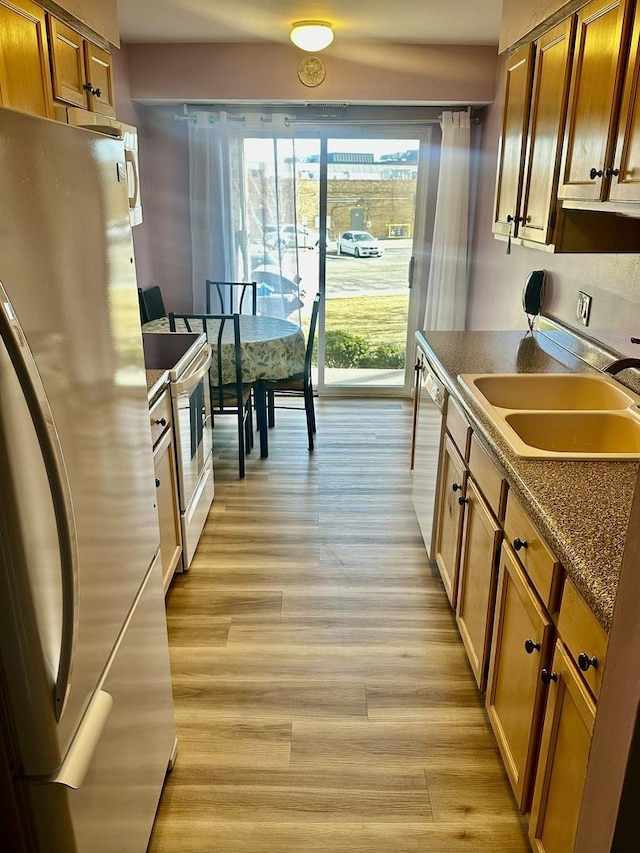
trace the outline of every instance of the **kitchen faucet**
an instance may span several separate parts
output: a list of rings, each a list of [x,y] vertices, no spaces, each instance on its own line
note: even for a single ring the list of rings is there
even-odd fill
[[[615,360],[605,367],[604,366],[603,371],[611,375],[615,375],[621,371],[630,368],[635,368],[640,369],[640,358],[625,357],[620,359]],[[634,344],[640,344],[640,338],[635,337],[631,337],[630,342]]]

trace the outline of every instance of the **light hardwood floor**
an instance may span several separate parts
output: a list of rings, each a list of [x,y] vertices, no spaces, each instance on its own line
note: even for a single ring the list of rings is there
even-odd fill
[[[179,751],[177,764],[167,779],[148,853],[411,853],[529,851],[524,822],[519,815],[437,571],[428,563],[411,502],[409,459],[411,410],[409,402],[324,399],[317,402],[318,435],[315,453],[307,453],[304,412],[278,410],[268,461],[249,456],[246,480],[238,480],[234,435],[216,426],[216,498],[190,572],[174,579],[167,602]]]

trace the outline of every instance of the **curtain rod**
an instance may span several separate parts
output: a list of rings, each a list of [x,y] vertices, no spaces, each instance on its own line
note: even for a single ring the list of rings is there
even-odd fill
[[[283,122],[286,128],[293,124],[301,124],[314,125],[333,121],[342,125],[354,125],[358,126],[391,124],[398,125],[414,125],[437,124],[442,121],[442,113],[436,116],[426,116],[422,118],[391,119],[387,118],[369,119],[345,118],[339,115],[312,115],[299,118],[292,116],[284,115]],[[189,112],[186,103],[183,107],[183,114],[173,114],[173,120],[196,123],[198,120],[197,113]],[[247,122],[247,115],[239,115],[227,114],[227,121],[239,123],[244,126]],[[467,106],[466,111],[470,112],[472,124],[477,125],[481,124],[481,116],[477,111]],[[274,118],[270,115],[260,115],[259,119],[261,125],[272,123]],[[212,114],[207,117],[210,124],[220,123],[220,115]],[[332,106],[346,110],[347,104],[337,104]],[[309,109],[317,106],[311,103],[305,106]],[[204,108],[201,112],[207,112]]]

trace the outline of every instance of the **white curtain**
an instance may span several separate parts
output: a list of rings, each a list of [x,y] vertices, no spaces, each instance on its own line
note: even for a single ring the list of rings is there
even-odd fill
[[[189,159],[193,310],[200,313],[205,310],[205,279],[225,281],[234,280],[233,237],[234,224],[229,213],[231,192],[229,163],[231,142],[226,113],[216,117],[216,127],[211,122],[209,112],[197,112],[189,126]]]
[[[205,280],[236,281],[259,280],[259,311],[285,317],[299,309],[297,253],[285,252],[278,237],[282,223],[296,223],[295,144],[287,116],[283,114],[252,114],[234,115],[225,111],[215,112],[200,110],[190,113],[189,140],[190,214],[191,219],[193,308],[199,312],[205,309]]]
[[[470,174],[470,115],[468,111],[455,113],[444,111],[441,122],[442,132],[441,155],[432,250],[424,324],[424,330],[464,330],[465,321],[468,285],[468,253]]]

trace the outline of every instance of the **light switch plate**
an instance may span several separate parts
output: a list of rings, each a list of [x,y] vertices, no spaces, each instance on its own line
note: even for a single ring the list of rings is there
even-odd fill
[[[591,295],[579,290],[576,312],[577,319],[585,326],[588,326],[589,322],[592,298]]]

